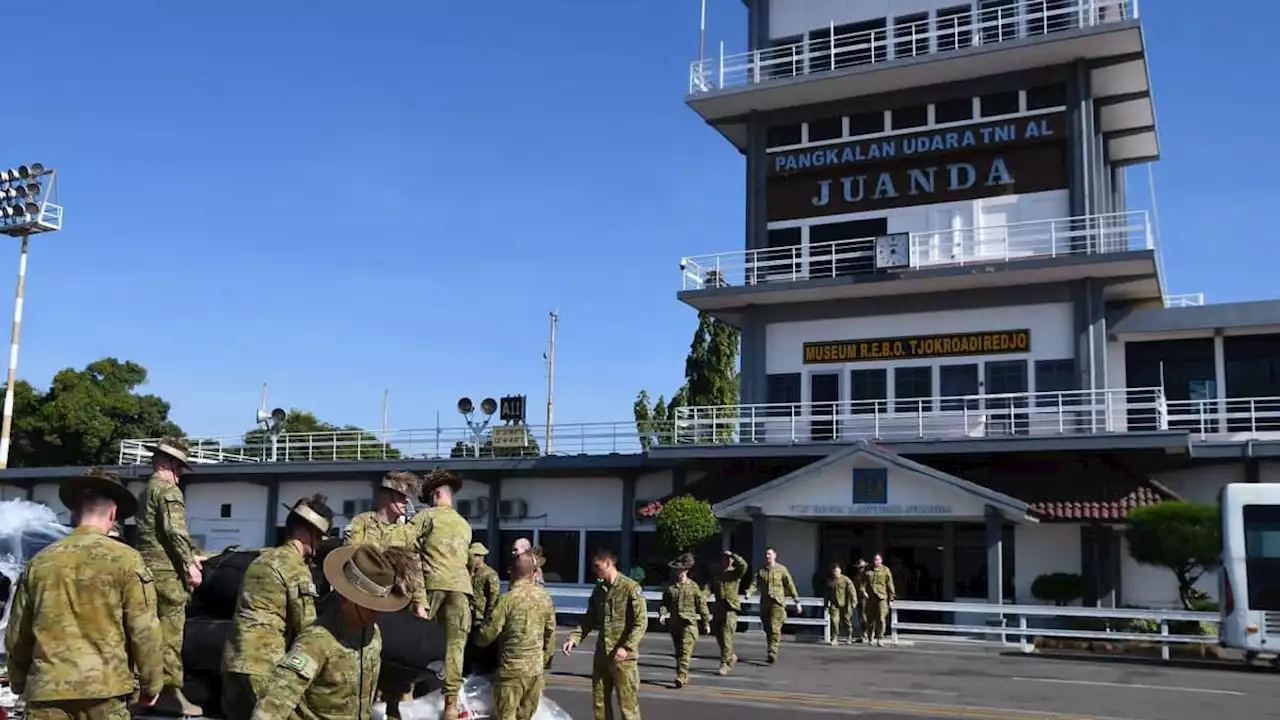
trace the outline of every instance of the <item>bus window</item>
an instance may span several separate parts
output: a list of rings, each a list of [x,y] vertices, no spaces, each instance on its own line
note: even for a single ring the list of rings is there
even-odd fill
[[[1280,505],[1265,505],[1247,504],[1242,507],[1242,526],[1244,537],[1246,570],[1248,574],[1248,603],[1251,610],[1280,611]]]

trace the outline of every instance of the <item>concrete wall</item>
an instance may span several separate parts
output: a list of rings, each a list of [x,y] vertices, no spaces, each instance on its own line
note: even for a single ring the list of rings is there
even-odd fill
[[[1081,555],[1080,526],[1072,524],[1055,524],[1042,523],[1019,525],[1015,527],[1014,579],[1016,599],[1019,604],[1043,604],[1030,593],[1032,584],[1038,576],[1057,572],[1078,574],[1082,572]]]
[[[503,500],[523,499],[528,505],[528,516],[522,520],[504,520],[502,529],[554,528],[618,529],[621,524],[622,482],[619,478],[600,477],[576,479],[534,478],[509,478],[502,481],[502,496]]]
[[[814,596],[815,590],[812,586],[813,575],[817,568],[819,528],[818,524],[813,523],[771,518],[768,522],[768,544],[778,552],[778,561],[788,568],[802,596]]]
[[[769,35],[773,38],[789,37],[834,24],[838,25],[882,18],[892,19],[900,16],[969,4],[963,1],[949,0],[769,0]]]

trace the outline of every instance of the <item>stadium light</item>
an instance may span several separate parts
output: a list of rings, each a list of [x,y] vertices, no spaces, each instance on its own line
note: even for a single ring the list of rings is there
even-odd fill
[[[57,173],[39,162],[10,168],[0,167],[0,234],[21,238],[21,247],[11,345],[2,423],[0,427],[0,470],[7,467],[11,441],[12,417],[21,321],[22,317],[29,239],[31,235],[61,230],[63,209],[57,202]]]
[[[457,403],[457,410],[465,419],[468,427],[474,438],[474,456],[479,457],[483,432],[489,423],[492,415],[498,410],[498,403],[492,398],[487,397],[481,402],[480,409],[484,416],[483,420],[474,420],[472,416],[475,406],[469,397],[461,397]]]

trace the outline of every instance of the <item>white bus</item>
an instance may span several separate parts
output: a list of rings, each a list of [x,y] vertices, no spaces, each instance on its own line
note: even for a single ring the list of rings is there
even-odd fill
[[[1221,570],[1219,576],[1222,620],[1219,638],[1221,646],[1245,650],[1247,659],[1251,661],[1261,653],[1271,654],[1280,653],[1280,483],[1247,483],[1225,485],[1219,495],[1222,524],[1223,553]]]

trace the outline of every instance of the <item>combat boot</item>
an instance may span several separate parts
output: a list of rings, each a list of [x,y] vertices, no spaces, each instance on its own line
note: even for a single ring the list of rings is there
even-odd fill
[[[158,714],[179,717],[194,717],[203,715],[203,708],[192,703],[186,698],[181,689],[175,686],[166,686],[162,691],[153,711]]]
[[[727,676],[730,671],[730,665],[723,663],[719,666],[718,675],[723,676]]]
[[[441,716],[441,720],[458,720],[459,715],[458,704],[458,698],[455,696],[445,696],[443,711]]]

